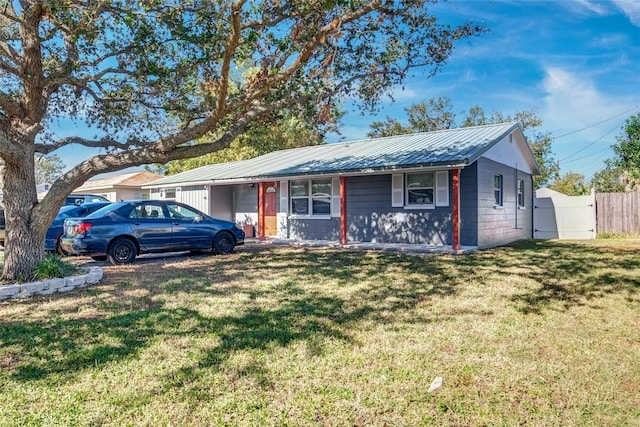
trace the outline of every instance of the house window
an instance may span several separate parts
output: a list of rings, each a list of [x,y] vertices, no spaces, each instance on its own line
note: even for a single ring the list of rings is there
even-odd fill
[[[332,184],[332,179],[321,179],[319,180],[297,180],[291,181],[290,188],[291,210],[292,215],[309,216],[331,216]]]
[[[434,172],[427,172],[425,173],[418,173],[406,174],[406,200],[408,206],[423,205],[434,205]]]
[[[503,206],[503,176],[501,175],[494,175],[494,206]]]
[[[167,200],[175,200],[176,196],[176,189],[174,188],[168,188],[166,189],[165,190],[165,197],[163,197]]]
[[[523,208],[525,207],[524,188],[525,190],[524,184],[524,180],[519,179],[518,181],[517,188],[517,196],[518,206],[519,208]]]
[[[392,207],[403,207],[406,209],[431,209],[437,207],[442,207],[449,206],[449,171],[445,171],[426,172],[402,174],[392,174],[392,192],[391,203]]]

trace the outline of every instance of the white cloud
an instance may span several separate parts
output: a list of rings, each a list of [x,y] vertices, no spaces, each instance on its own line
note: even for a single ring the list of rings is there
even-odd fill
[[[637,0],[612,0],[615,5],[627,15],[632,23],[637,26],[640,26],[640,2]]]
[[[611,0],[611,2],[616,8],[624,13],[629,19],[633,25],[640,26],[640,2],[637,0]],[[613,12],[606,3],[589,0],[574,0],[577,5],[594,13],[601,16],[609,15]]]
[[[543,111],[545,127],[554,129],[553,133],[561,133],[573,131],[587,127],[603,121],[608,121],[600,127],[595,126],[587,133],[592,133],[592,137],[601,132],[603,128],[610,127],[617,121],[624,120],[624,116],[614,119],[615,116],[633,108],[638,105],[639,99],[634,100],[602,93],[588,77],[578,75],[562,68],[554,67],[547,67],[545,71],[546,75],[542,85],[545,93]]]
[[[607,10],[602,5],[602,3],[596,3],[589,0],[575,0],[575,1],[578,5],[582,6],[590,11],[599,15],[605,15],[607,14]]]

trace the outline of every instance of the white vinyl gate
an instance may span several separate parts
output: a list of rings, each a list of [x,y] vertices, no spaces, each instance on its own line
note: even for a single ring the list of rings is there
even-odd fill
[[[570,196],[545,188],[536,190],[534,201],[534,238],[541,239],[592,239],[596,237],[596,213],[595,192],[585,196]]]

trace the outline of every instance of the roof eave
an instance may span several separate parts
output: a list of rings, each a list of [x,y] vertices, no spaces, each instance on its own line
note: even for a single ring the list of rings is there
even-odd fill
[[[347,169],[319,172],[279,174],[261,175],[237,178],[205,180],[190,182],[179,182],[152,184],[144,185],[140,188],[147,189],[169,188],[202,185],[223,185],[251,183],[270,180],[279,180],[306,179],[316,177],[339,176],[357,176],[370,175],[399,172],[400,173],[412,172],[424,170],[440,170],[461,169],[471,165],[470,159],[466,159],[453,162],[434,162],[426,164],[416,164],[388,166],[375,168],[353,169]]]

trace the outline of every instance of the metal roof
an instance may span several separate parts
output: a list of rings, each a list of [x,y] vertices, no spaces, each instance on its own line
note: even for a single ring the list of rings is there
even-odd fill
[[[145,188],[179,185],[189,185],[222,182],[245,181],[329,174],[357,174],[385,171],[435,167],[462,167],[470,165],[495,144],[516,130],[522,132],[517,122],[505,123],[378,138],[339,143],[326,144],[276,151],[248,160],[208,165],[163,178],[144,185]]]

